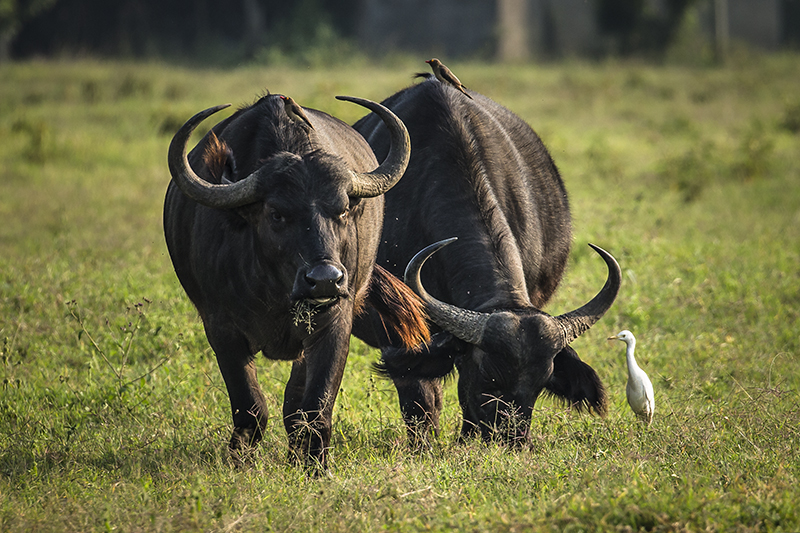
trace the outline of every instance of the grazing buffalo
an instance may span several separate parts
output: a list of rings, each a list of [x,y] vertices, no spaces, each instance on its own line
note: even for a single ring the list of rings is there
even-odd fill
[[[396,184],[406,168],[410,152],[407,130],[396,116],[375,102],[349,97],[340,97],[375,111],[389,130],[392,144],[380,166],[365,139],[347,124],[318,110],[304,109],[313,128],[303,127],[288,116],[280,95],[267,95],[216,125],[186,157],[188,137],[203,120],[226,106],[207,109],[190,118],[172,139],[168,159],[172,179],[166,194],[164,213],[165,238],[177,276],[201,316],[209,343],[214,351],[229,394],[234,427],[229,447],[233,455],[262,439],[268,409],[257,379],[254,357],[259,351],[271,359],[294,361],[286,388],[283,411],[292,456],[311,465],[325,465],[331,434],[332,411],[346,363],[352,324],[365,302],[376,306],[390,329],[412,347],[426,338],[427,331],[421,303],[405,285],[382,269],[373,268],[381,232],[384,201],[382,195]]]
[[[394,94],[382,103],[406,123],[414,149],[403,179],[387,194],[384,227],[377,263],[399,276],[418,251],[435,242],[409,266],[407,281],[427,302],[427,313],[439,329],[428,344],[408,351],[397,338],[383,328],[377,315],[368,314],[356,324],[355,333],[371,344],[382,348],[381,370],[393,379],[398,391],[401,409],[412,439],[424,439],[430,431],[438,432],[442,377],[458,369],[458,393],[463,415],[462,438],[478,433],[486,440],[496,436],[513,443],[527,440],[533,406],[543,389],[577,408],[603,413],[606,405],[605,390],[595,371],[578,357],[569,344],[598,320],[614,302],[620,283],[620,268],[609,254],[595,247],[609,268],[606,285],[588,304],[557,318],[540,311],[556,290],[563,274],[571,246],[571,222],[567,194],[554,162],[537,134],[519,117],[481,94],[470,92],[472,99],[430,76],[425,81]],[[389,134],[373,113],[354,124],[379,156],[389,150]],[[451,236],[458,240],[432,257],[419,276],[421,264]]]

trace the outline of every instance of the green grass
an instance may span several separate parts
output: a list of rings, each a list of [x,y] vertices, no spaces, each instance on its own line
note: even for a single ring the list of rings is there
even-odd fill
[[[606,269],[585,243],[593,242],[613,252],[624,270],[624,283],[615,306],[573,346],[596,369],[610,391],[611,411],[605,420],[571,413],[546,398],[536,404],[531,450],[511,451],[492,445],[454,443],[461,422],[453,380],[447,384],[442,437],[429,452],[409,452],[392,385],[370,374],[377,353],[355,340],[336,410],[332,478],[311,479],[288,463],[280,406],[289,364],[260,360],[260,378],[274,416],[249,468],[233,469],[225,454],[230,428],[227,394],[196,314],[173,274],[161,232],[162,199],[168,182],[166,149],[173,131],[195,111],[220,103],[247,104],[267,88],[354,122],[363,109],[332,99],[337,93],[380,99],[408,84],[423,63],[299,70],[250,68],[198,71],[157,64],[33,62],[0,66],[0,478],[0,531],[338,531],[342,530],[641,531],[800,531],[800,372],[800,135],[798,131],[800,56],[758,57],[726,68],[700,69],[620,63],[509,67],[475,64],[452,64],[462,81],[525,117],[544,138],[565,178],[574,210],[575,244],[568,272],[548,311],[558,313],[579,306],[600,288]],[[642,429],[624,403],[624,345],[604,341],[623,328],[636,333],[638,358],[655,383],[657,407],[654,425]]]

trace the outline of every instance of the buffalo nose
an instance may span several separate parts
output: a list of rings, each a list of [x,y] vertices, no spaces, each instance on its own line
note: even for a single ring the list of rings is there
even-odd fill
[[[305,280],[311,292],[311,297],[328,297],[337,296],[344,277],[343,272],[334,265],[325,263],[315,266],[306,272],[305,276]]]

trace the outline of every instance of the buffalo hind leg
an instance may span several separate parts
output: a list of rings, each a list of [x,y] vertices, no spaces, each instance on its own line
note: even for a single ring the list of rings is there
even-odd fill
[[[406,424],[410,447],[418,449],[430,446],[431,439],[439,436],[439,420],[442,407],[442,387],[441,380],[434,379],[396,378],[393,381],[398,393],[398,397],[403,418]]]
[[[264,395],[258,383],[255,360],[244,337],[239,335],[222,335],[207,331],[207,335],[216,355],[219,368],[224,379],[229,396],[234,427],[229,444],[229,449],[234,459],[239,459],[242,452],[252,447],[260,441],[267,423],[268,411]]]
[[[456,356],[464,353],[466,345],[449,333],[439,332],[431,336],[430,342],[416,349],[410,350],[392,346],[383,348],[381,362],[377,369],[383,374],[391,377],[397,390],[401,411],[408,430],[410,444],[414,447],[423,447],[429,445],[431,437],[437,437],[439,432],[439,420],[442,407],[442,379],[453,371]]]

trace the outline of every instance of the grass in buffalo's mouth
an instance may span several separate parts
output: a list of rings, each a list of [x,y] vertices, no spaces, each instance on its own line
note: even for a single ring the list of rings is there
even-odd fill
[[[306,299],[302,300],[298,300],[292,307],[293,319],[293,324],[296,326],[304,326],[308,334],[310,334],[314,331],[315,325],[313,320],[315,315],[319,312],[320,305],[314,303]]]

